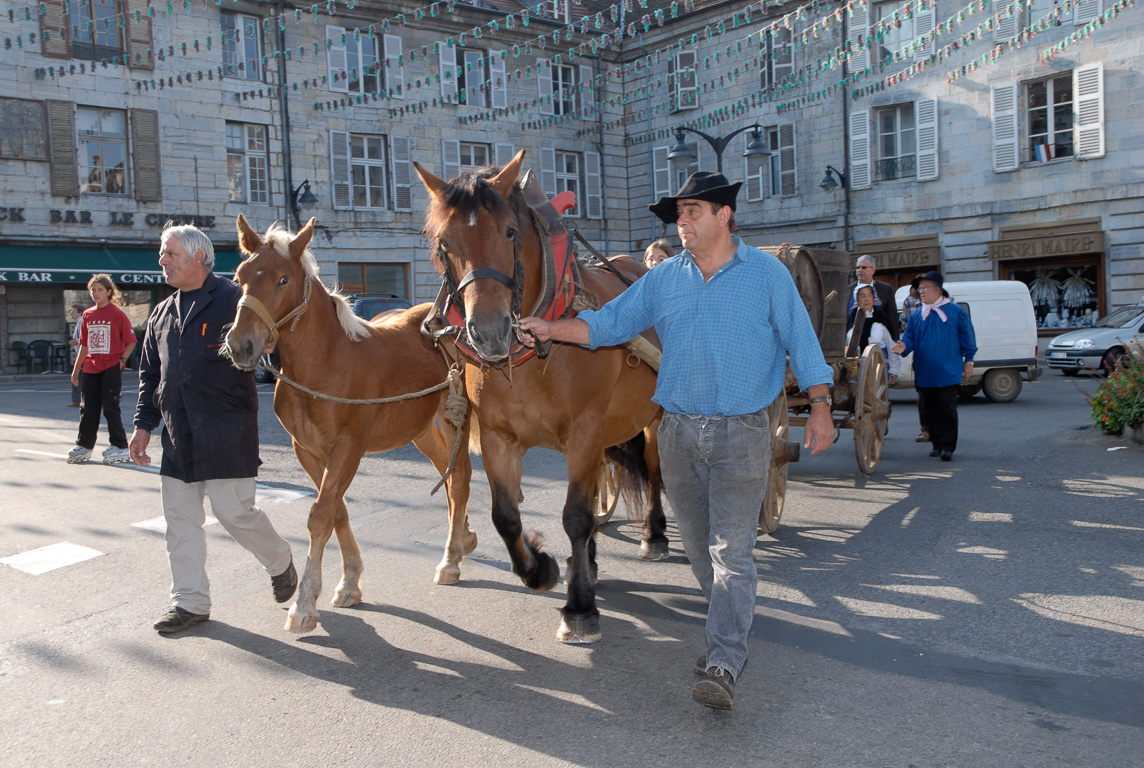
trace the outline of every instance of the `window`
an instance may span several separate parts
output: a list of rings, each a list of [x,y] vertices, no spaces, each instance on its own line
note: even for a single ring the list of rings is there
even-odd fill
[[[482,167],[490,163],[491,153],[491,146],[487,144],[466,142],[459,142],[460,160],[461,171],[470,170]]]
[[[874,48],[877,52],[876,60],[880,61],[893,56],[914,40],[915,36],[915,25],[913,16],[908,17],[901,8],[902,4],[896,0],[889,2],[881,3],[876,6],[877,21],[884,24],[884,28],[880,28],[881,37],[874,44]],[[879,28],[875,26],[874,34],[879,35]]]
[[[407,265],[399,263],[351,263],[338,263],[338,276],[339,290],[344,294],[372,294],[391,295],[408,300]]]
[[[544,0],[542,7],[542,11],[543,15],[556,21],[569,22],[571,18],[571,4],[570,0]]]
[[[782,194],[782,165],[780,131],[776,126],[763,129],[763,138],[772,154],[760,163],[758,159],[744,157],[744,173],[748,201],[756,201]],[[751,139],[749,132],[744,134],[744,148]]]
[[[329,84],[331,90],[340,92],[364,94],[376,94],[381,87],[381,70],[386,70],[386,88],[392,88],[403,79],[402,68],[397,66],[395,59],[387,70],[379,62],[378,39],[336,26],[326,26],[326,37],[328,42],[327,61]],[[401,38],[391,35],[384,35],[386,59],[395,58],[401,54]],[[396,94],[390,94],[391,98],[401,98]],[[395,46],[396,52],[389,50]]]
[[[565,217],[585,217],[591,219],[603,218],[602,203],[602,178],[599,152],[568,152],[542,146],[541,151],[541,185],[549,198],[565,191],[571,191],[576,196],[576,205],[565,213]]]
[[[223,54],[223,76],[255,81],[260,81],[262,77],[260,29],[260,21],[257,17],[225,11],[221,11],[221,18]]]
[[[1055,78],[1029,83],[1025,86],[1028,136],[1026,162],[1041,161],[1073,156],[1073,122],[1074,110],[1071,72]]]
[[[226,137],[229,201],[256,204],[269,204],[268,150],[266,136],[266,127],[261,125],[226,122]]]
[[[915,177],[917,173],[917,133],[913,103],[910,103],[876,110],[877,152],[875,179],[880,181]]]
[[[763,36],[762,54],[763,62],[761,68],[761,88],[766,89],[774,89],[793,73],[793,57],[792,34],[791,30],[781,27],[773,33],[768,33]]]
[[[675,56],[668,59],[668,91],[671,96],[670,111],[674,112],[698,108],[698,89],[696,69],[697,56],[694,50],[678,52]]]
[[[372,135],[350,134],[352,201],[354,209],[369,208],[383,209],[387,207],[387,187],[386,176],[385,137],[380,135]]]
[[[412,179],[411,140],[407,137],[351,133],[343,131],[330,131],[330,157],[334,210],[385,210],[412,211]]]
[[[571,115],[575,110],[576,98],[575,87],[574,68],[570,66],[561,65],[551,67],[553,104],[554,114],[559,115]]]
[[[76,130],[78,139],[80,192],[92,194],[123,194],[127,193],[126,184],[127,132],[126,113],[120,110],[76,108]]]
[[[1022,83],[999,83],[991,86],[993,165],[996,172],[1016,171],[1022,164],[1039,163],[1058,158],[1095,158],[1105,156],[1105,146],[1103,64],[1098,62],[1044,79]]]
[[[460,103],[484,107],[488,106],[488,91],[482,87],[488,78],[486,52],[482,50],[469,48],[457,48],[458,72],[457,83]]]
[[[72,30],[72,57],[96,61],[115,58],[123,54],[123,40],[121,34],[121,26],[116,16],[123,10],[116,0],[73,0],[71,20]]]

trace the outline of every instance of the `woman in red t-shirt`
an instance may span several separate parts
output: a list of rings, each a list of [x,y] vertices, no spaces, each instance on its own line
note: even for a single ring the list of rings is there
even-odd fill
[[[92,276],[87,287],[95,306],[84,311],[80,320],[81,326],[77,358],[71,379],[73,385],[81,385],[83,394],[79,432],[76,445],[68,454],[68,463],[79,463],[89,460],[95,444],[101,411],[106,419],[111,446],[103,451],[104,463],[127,462],[130,458],[120,410],[122,371],[137,342],[129,319],[121,308],[122,298],[110,276],[105,273]]]

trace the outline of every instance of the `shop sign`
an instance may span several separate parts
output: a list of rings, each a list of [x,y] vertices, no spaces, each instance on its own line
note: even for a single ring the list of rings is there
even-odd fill
[[[0,270],[0,283],[85,283],[96,270],[72,271],[49,270],[45,271],[23,270]],[[141,272],[124,272],[118,273],[108,271],[117,285],[145,285],[166,284],[162,272],[151,273]]]
[[[1103,233],[1099,231],[1039,238],[995,241],[988,244],[988,255],[991,260],[1029,259],[1055,256],[1102,252],[1104,248]]]
[[[923,268],[936,263],[936,249],[924,248],[926,249],[884,252],[876,255],[876,263],[880,269],[894,269]]]
[[[215,228],[215,215],[195,215],[170,212],[147,214],[144,219],[145,225],[151,228],[163,228],[169,223],[176,225],[192,225],[205,230]],[[92,226],[96,223],[92,211],[82,210],[48,209],[48,223],[59,225],[75,225]],[[107,225],[114,227],[135,227],[135,212],[107,212]],[[0,221],[28,223],[25,217],[25,207],[0,207]]]

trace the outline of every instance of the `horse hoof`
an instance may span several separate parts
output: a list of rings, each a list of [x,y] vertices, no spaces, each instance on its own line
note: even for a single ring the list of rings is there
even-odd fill
[[[434,583],[440,585],[452,585],[458,583],[460,579],[460,569],[456,567],[440,567],[435,571]]]
[[[570,620],[566,617],[562,620],[557,633],[557,639],[561,642],[567,644],[592,644],[600,641],[602,637],[599,625],[599,618],[597,614],[593,616],[577,617]]]
[[[658,561],[668,558],[670,554],[667,541],[661,541],[651,542],[643,540],[640,545],[639,559],[647,561]]]
[[[543,552],[534,552],[536,566],[530,576],[522,579],[526,586],[536,591],[545,592],[552,590],[560,580],[560,570],[557,561],[550,554]]]
[[[464,554],[467,555],[471,554],[477,548],[478,540],[476,534],[467,530],[463,536],[463,546]]]
[[[284,628],[288,632],[302,634],[313,631],[317,628],[318,618],[316,614],[296,615],[292,613],[288,615]]]
[[[350,607],[359,603],[362,597],[362,592],[356,591],[336,591],[331,599],[331,606],[335,607],[344,608]]]

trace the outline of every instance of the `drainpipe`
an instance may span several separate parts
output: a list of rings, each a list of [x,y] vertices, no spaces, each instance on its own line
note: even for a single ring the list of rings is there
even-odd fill
[[[302,227],[295,208],[294,193],[294,185],[292,179],[292,152],[290,140],[290,125],[287,96],[286,55],[286,43],[284,25],[281,21],[285,11],[285,0],[280,0],[275,4],[280,18],[276,21],[277,35],[277,48],[281,53],[278,57],[278,74],[279,86],[278,97],[281,115],[281,138],[284,193],[286,210],[285,217],[288,221],[292,217],[295,221],[298,230]]]
[[[842,180],[844,187],[844,250],[848,253],[852,251],[851,226],[851,205],[850,184],[853,169],[849,168],[849,144],[850,138],[848,84],[841,91],[843,123],[843,145],[844,159],[843,166],[846,170],[846,178]],[[841,30],[843,43],[848,40],[849,26],[849,18],[847,13],[843,13]],[[849,59],[844,59],[842,66],[843,83],[846,83],[849,73]]]

